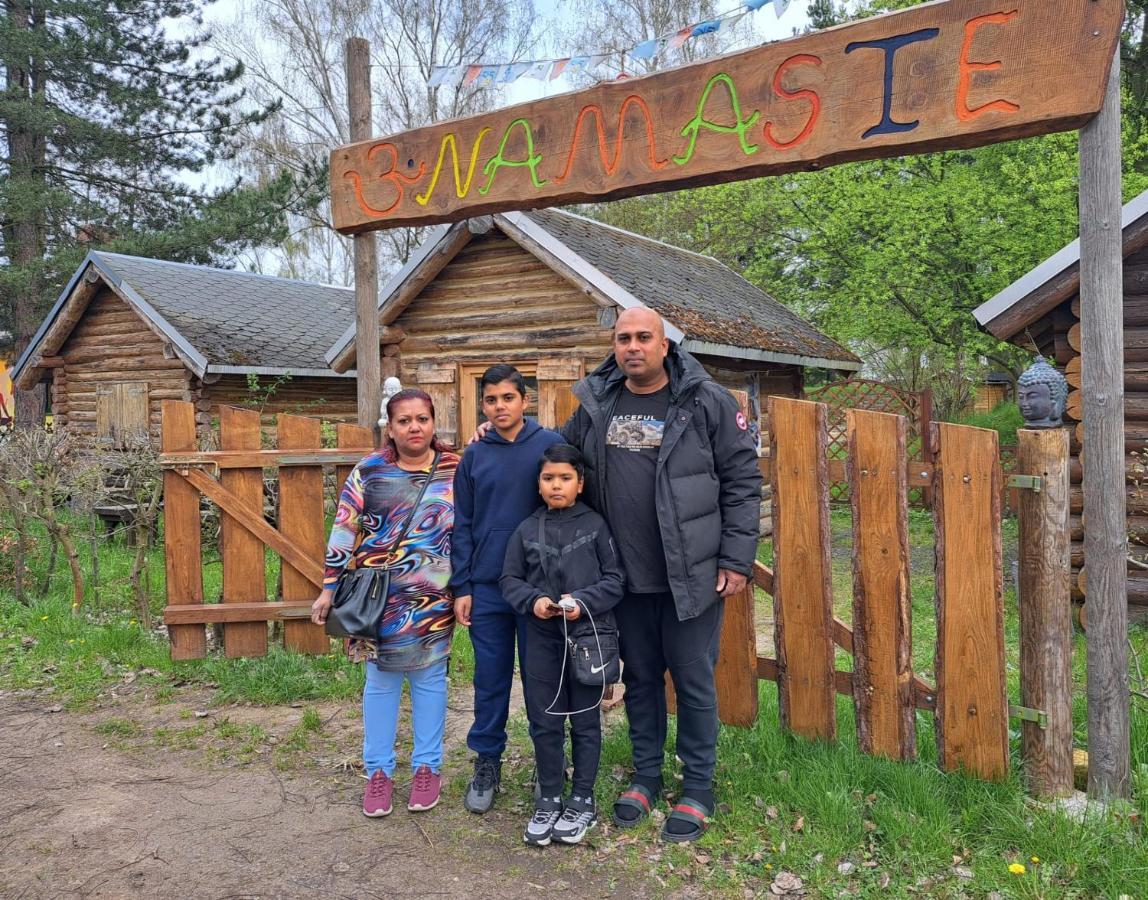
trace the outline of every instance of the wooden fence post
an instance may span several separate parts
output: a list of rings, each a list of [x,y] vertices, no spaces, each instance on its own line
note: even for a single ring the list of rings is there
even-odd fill
[[[833,621],[828,500],[827,415],[826,405],[778,397],[769,397],[771,443],[775,564],[774,597],[779,704],[782,725],[804,737],[832,740],[836,734],[835,662],[832,635]]]
[[[278,526],[283,535],[316,561],[322,561],[325,545],[323,475],[321,466],[279,467],[279,493]],[[284,414],[277,416],[277,434],[279,450],[308,450],[321,448],[321,422],[316,419]],[[284,644],[286,649],[320,656],[330,651],[330,640],[322,627],[301,618],[285,620],[284,625]],[[286,602],[312,601],[319,590],[286,560],[281,558],[282,601]]]
[[[915,714],[912,683],[911,602],[909,585],[908,496],[906,464],[907,424],[905,417],[869,411],[847,410],[848,470],[853,517],[854,549],[853,651],[854,655],[853,691],[859,744],[863,752],[908,760],[916,755]]]
[[[1073,792],[1072,725],[1072,644],[1071,629],[1069,501],[1069,435],[1067,429],[1038,430],[1022,429],[1018,431],[1017,473],[1041,478],[1040,492],[1026,488],[1019,491],[1019,542],[1020,682],[1022,706],[1047,713],[1047,727],[1026,720],[1022,722],[1022,750],[1030,793],[1039,796],[1063,796]]]
[[[264,543],[241,524],[221,509],[220,553],[222,562],[223,602],[265,602],[267,598]],[[260,413],[255,410],[220,406],[220,442],[222,450],[259,450],[261,443]],[[263,621],[228,623],[224,625],[224,654],[229,658],[267,655],[267,623]],[[245,469],[223,469],[219,479],[221,486],[239,497],[248,509],[263,517],[263,481],[261,468]]]
[[[1084,554],[1088,575],[1086,601],[1088,611],[1087,669],[1089,776],[1088,792],[1091,797],[1128,797],[1130,793],[1130,706],[1127,641],[1127,541],[1123,390],[1123,311],[1122,288],[1120,53],[1115,53],[1104,108],[1080,133],[1080,252],[1081,350],[1084,444],[1084,514],[1089,524],[1084,533]]]
[[[1008,710],[1005,666],[1001,534],[1001,481],[997,432],[939,422],[933,425],[936,464],[934,517],[936,533],[937,687],[935,720],[939,762],[945,770],[964,769],[981,778],[998,781],[1008,775]]]
[[[201,521],[199,492],[175,471],[164,471],[164,539],[167,605],[202,604],[204,599],[201,558]],[[196,447],[195,409],[193,403],[174,400],[162,400],[161,446],[163,453],[194,452]],[[198,659],[206,656],[206,633],[203,624],[191,625],[169,625],[172,659]]]

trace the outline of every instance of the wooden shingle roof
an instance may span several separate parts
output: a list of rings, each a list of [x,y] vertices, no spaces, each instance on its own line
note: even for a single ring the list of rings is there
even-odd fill
[[[81,288],[102,281],[164,338],[198,377],[211,373],[291,374],[301,376],[333,376],[324,359],[325,351],[355,317],[354,289],[104,252],[93,250],[83,262],[16,365],[16,378],[39,357],[57,352],[70,330],[52,326],[77,321],[92,293]]]

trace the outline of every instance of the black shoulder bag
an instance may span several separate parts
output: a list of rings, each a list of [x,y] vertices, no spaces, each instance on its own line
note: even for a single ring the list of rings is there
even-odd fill
[[[589,628],[575,626],[573,630],[567,631],[567,623],[563,616],[563,624],[574,678],[578,683],[590,686],[604,686],[619,682],[621,672],[618,633],[612,613],[604,613],[596,623],[587,606],[575,597],[588,619]],[[545,534],[546,511],[539,516],[539,535],[538,540],[541,564],[551,594],[557,590],[559,596],[551,598],[556,604],[561,597],[562,583],[553,577],[550,569]]]
[[[330,636],[376,640],[389,593],[390,571],[385,567],[365,567],[349,571],[344,571],[339,580],[325,626],[326,633]],[[436,452],[430,471],[417,496],[394,547],[398,547],[406,536],[428,487],[434,477],[440,455]]]

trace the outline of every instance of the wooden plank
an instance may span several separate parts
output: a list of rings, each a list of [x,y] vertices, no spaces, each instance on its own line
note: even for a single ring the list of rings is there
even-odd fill
[[[445,443],[452,446],[457,445],[460,439],[459,430],[459,388],[456,365],[432,365],[423,363],[418,368],[418,386],[431,396],[435,411],[435,433]]]
[[[830,554],[826,452],[826,405],[771,396],[769,401],[771,456],[774,462],[772,486],[775,559],[774,582],[775,638],[780,669],[779,702],[782,725],[808,738],[832,739],[836,733]]]
[[[929,488],[933,485],[934,467],[931,463],[912,460],[906,460],[904,464],[905,476],[909,487],[920,487]],[[846,482],[848,477],[847,460],[837,459],[828,459],[827,464],[828,479],[832,483]],[[762,456],[759,460],[759,468],[766,479],[771,478],[772,464],[770,456]]]
[[[1018,471],[1042,478],[1041,492],[1026,490],[1019,491],[1019,583],[1021,705],[1048,713],[1047,727],[1027,721],[1021,723],[1023,755],[1030,792],[1037,796],[1063,796],[1073,792],[1073,770],[1071,578],[1068,522],[1069,510],[1069,437],[1067,429],[1018,430]]]
[[[560,429],[573,414],[579,405],[572,391],[573,387],[582,376],[583,364],[582,359],[572,358],[540,361],[536,373],[538,388],[538,420],[545,428]]]
[[[375,448],[371,431],[360,426],[347,423],[341,423],[336,426],[336,436],[338,447],[342,450],[352,450],[358,453],[360,459],[371,453]],[[336,504],[347,479],[354,467],[355,463],[336,466]]]
[[[912,694],[912,650],[909,541],[908,536],[908,485],[902,460],[906,457],[907,423],[904,417],[849,408],[846,413],[850,492],[853,516],[853,610],[854,696],[859,743],[863,752],[899,759],[910,759],[916,756],[915,715]]]
[[[285,535],[269,524],[261,513],[251,508],[249,503],[214,479],[199,470],[191,469],[178,473],[217,505],[229,518],[243,526],[250,535],[279,554],[281,558],[288,562],[317,589],[322,585],[323,567],[320,562],[287,539]]]
[[[167,605],[203,604],[204,599],[201,562],[201,522],[198,491],[172,470],[164,473],[164,545]],[[193,404],[181,401],[163,401],[163,423],[160,446],[165,453],[194,450],[196,446],[196,433]],[[172,658],[178,660],[204,657],[206,653],[206,634],[202,625],[174,625],[169,628]]]
[[[719,718],[724,724],[749,728],[756,722],[758,714],[758,701],[756,641],[753,590],[751,586],[725,600],[718,661],[715,672]]]
[[[1008,776],[1008,710],[1006,692],[1000,522],[1001,514],[1001,479],[997,432],[939,422],[933,426],[938,468],[934,514],[936,540],[937,688],[936,732],[939,762],[947,770],[963,769],[984,779],[999,780]]]
[[[285,468],[279,475],[279,503],[278,516],[279,530],[284,538],[317,563],[323,559],[325,548],[323,474],[321,466]],[[277,423],[279,449],[315,449],[321,446],[321,423],[317,419],[281,414]],[[330,640],[322,627],[305,620],[291,620],[284,624],[284,644],[287,649],[309,654],[320,655],[330,651]],[[305,602],[313,600],[322,583],[316,586],[308,576],[283,559],[282,564],[282,598],[284,603]]]
[[[1133,403],[1121,403],[1124,356],[1132,360],[1133,344],[1122,322],[1123,279],[1121,217],[1121,96],[1120,61],[1118,53],[1110,74],[1103,112],[1080,134],[1080,272],[1083,421],[1088,452],[1084,462],[1086,531],[1084,551],[1089,570],[1087,650],[1088,738],[1089,763],[1088,794],[1093,800],[1130,797],[1130,701],[1128,688],[1126,498],[1123,467],[1123,423]],[[1136,268],[1130,273],[1129,290],[1139,293],[1148,288],[1148,271]]]
[[[935,712],[936,702],[934,689],[916,677],[913,684],[913,701],[916,709]],[[835,692],[843,696],[852,696],[854,692],[853,673],[836,669],[833,680]],[[757,677],[762,680],[778,681],[778,668],[776,660],[766,657],[757,657]]]
[[[334,226],[341,232],[451,221],[498,211],[610,199],[949,148],[964,148],[1080,127],[1098,112],[1123,18],[1122,0],[1013,0],[1004,8],[994,0],[945,0],[638,78],[603,82],[588,89],[337,148],[330,158]]]
[[[308,448],[304,450],[291,451],[281,448],[270,450],[242,451],[213,451],[171,454],[161,454],[160,465],[166,468],[185,468],[191,466],[206,466],[221,469],[242,468],[240,469],[345,464],[355,464],[363,456],[360,449],[338,449]]]
[[[263,485],[261,469],[229,469],[221,473],[219,484],[223,490],[235,497],[236,503],[231,512],[222,511],[220,546],[223,581],[223,603],[267,601],[264,543],[250,529],[250,520],[246,525],[235,517],[240,508],[249,514],[250,519],[263,522]],[[226,406],[220,409],[220,442],[223,450],[258,450],[260,446],[260,417],[258,411]],[[224,626],[224,654],[229,658],[265,655],[267,650],[267,628],[265,623],[237,623]],[[210,481],[207,475],[191,469],[187,477],[199,476]],[[202,491],[205,485],[192,480]]]
[[[164,622],[171,628],[185,628],[190,624],[263,623],[276,620],[284,620],[285,626],[299,624],[310,616],[311,599],[305,603],[267,602],[174,605],[164,609]]]

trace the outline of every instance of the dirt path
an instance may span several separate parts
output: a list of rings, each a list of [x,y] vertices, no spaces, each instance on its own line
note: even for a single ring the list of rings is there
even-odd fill
[[[394,813],[384,820],[367,820],[359,811],[363,781],[355,772],[339,772],[339,761],[358,759],[357,709],[335,704],[317,706],[323,727],[301,734],[302,708],[196,708],[206,697],[188,693],[162,705],[130,697],[90,712],[62,712],[48,699],[0,695],[0,895],[6,898],[165,897],[236,898],[466,896],[533,897],[557,891],[579,897],[652,896],[663,891],[635,875],[617,874],[613,857],[590,846],[532,849],[521,844],[520,834],[527,797],[520,788],[503,797],[497,813],[480,819],[463,811],[458,800],[467,760],[459,744],[470,714],[453,701],[449,729],[453,745],[443,804],[431,813],[411,814],[405,810],[406,786],[400,778]]]

